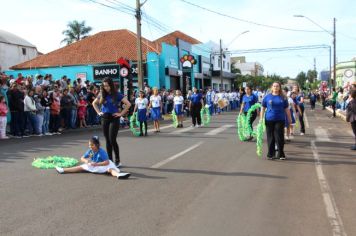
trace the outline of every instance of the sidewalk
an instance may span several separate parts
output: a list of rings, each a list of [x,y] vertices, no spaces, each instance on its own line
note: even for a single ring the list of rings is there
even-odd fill
[[[336,116],[339,117],[346,122],[346,111],[344,111],[339,109],[337,110],[336,111]],[[325,108],[332,113],[333,113],[333,112],[332,108],[328,107]]]

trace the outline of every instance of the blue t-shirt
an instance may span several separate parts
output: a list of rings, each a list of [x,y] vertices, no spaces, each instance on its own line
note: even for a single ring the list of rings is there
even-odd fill
[[[266,108],[265,119],[268,121],[285,121],[285,109],[288,108],[288,100],[283,98],[282,96],[269,94],[265,96],[262,102],[262,106]]]
[[[192,94],[190,99],[193,104],[197,104],[201,103],[202,95],[203,94],[198,93],[194,94],[194,93]]]
[[[112,113],[110,114],[117,113],[118,111],[118,105],[124,97],[121,93],[118,93],[117,96],[116,102],[113,102],[112,96],[110,95],[106,96],[105,101],[105,103],[103,104],[101,109],[103,113]]]
[[[301,107],[304,107],[304,103],[302,101],[301,103],[301,98],[305,97],[301,94],[299,94],[296,98],[296,104]]]
[[[242,100],[242,101],[244,104],[244,110],[242,111],[247,112],[248,112],[248,111],[254,104],[258,102],[258,99],[256,95],[252,94],[249,97],[246,93],[245,95]]]
[[[89,158],[92,160],[90,161],[97,163],[105,161],[109,159],[108,156],[108,155],[102,148],[98,148],[100,149],[95,153],[90,149],[86,151],[85,155],[84,153],[84,158],[88,159]]]

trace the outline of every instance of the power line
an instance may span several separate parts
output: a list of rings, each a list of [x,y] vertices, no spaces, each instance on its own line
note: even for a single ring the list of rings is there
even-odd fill
[[[108,5],[104,3],[93,0],[86,0],[96,4],[101,5],[108,8],[119,11],[126,14],[133,16],[132,12],[130,12],[126,10],[126,11],[122,9]],[[107,1],[109,0],[105,0]]]
[[[207,8],[190,2],[185,0],[179,0],[181,1],[192,6],[196,7],[209,12],[225,17],[242,22],[251,24],[263,27],[271,28],[281,30],[287,31],[302,32],[315,33],[319,33],[323,31],[310,30],[306,30],[298,29],[287,28],[276,26],[264,24],[252,21],[239,18],[223,13],[213,10]]]
[[[311,50],[323,48],[330,48],[330,46],[326,45],[307,45],[305,46],[299,46],[289,47],[271,48],[252,49],[237,50],[227,51],[226,52],[226,53],[233,54],[239,54],[256,53],[275,52],[287,51],[304,50]]]

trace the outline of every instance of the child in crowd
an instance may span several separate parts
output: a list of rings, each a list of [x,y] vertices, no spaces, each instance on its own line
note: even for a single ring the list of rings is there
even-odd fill
[[[82,94],[79,96],[78,109],[78,115],[80,128],[87,127],[86,120],[86,112],[87,104],[86,100],[85,100],[83,95]]]
[[[144,91],[140,91],[139,93],[139,97],[135,100],[134,114],[137,111],[138,120],[140,124],[140,136],[143,136],[143,125],[145,125],[145,136],[147,136],[147,125],[148,107],[148,100],[149,99],[145,98],[145,94]]]
[[[8,108],[6,103],[5,98],[4,96],[0,95],[0,139],[8,139],[7,135],[6,137],[6,132],[7,118]]]
[[[89,141],[89,148],[86,152],[81,158],[81,160],[84,164],[75,167],[67,168],[56,167],[57,172],[61,174],[66,173],[75,173],[84,171],[94,173],[109,173],[113,176],[119,179],[126,179],[130,177],[130,173],[126,173],[122,172],[117,168],[113,162],[109,160],[108,155],[100,146],[99,138],[97,136],[93,136]]]
[[[130,124],[129,120],[128,120],[127,116],[123,117],[120,117],[120,122],[121,128],[128,128]]]

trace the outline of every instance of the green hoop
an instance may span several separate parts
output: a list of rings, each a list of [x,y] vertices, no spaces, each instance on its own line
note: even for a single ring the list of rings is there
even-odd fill
[[[137,115],[137,112],[133,114],[130,118],[130,129],[134,136],[137,137],[140,135],[140,130],[136,128],[139,127],[139,123]],[[143,123],[143,131],[146,131],[146,127]]]
[[[173,127],[177,128],[178,126],[178,118],[176,114],[174,109],[173,108],[172,115]]]
[[[247,115],[241,114],[237,117],[236,121],[237,125],[237,130],[238,136],[241,141],[245,141],[249,139],[252,135],[252,137],[256,137],[256,132],[250,127],[249,123],[250,117],[251,119],[252,112],[256,111],[257,109],[261,108],[261,104],[257,103],[256,103],[248,110]]]
[[[204,126],[208,126],[210,124],[211,118],[210,112],[208,108],[207,107],[203,107],[200,112],[201,120]]]

